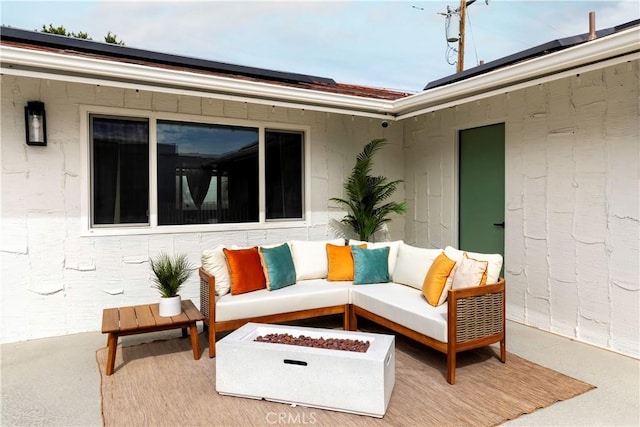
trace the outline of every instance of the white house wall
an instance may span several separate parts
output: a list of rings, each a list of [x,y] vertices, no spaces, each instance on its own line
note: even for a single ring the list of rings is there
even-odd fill
[[[344,214],[327,200],[342,193],[342,184],[363,144],[376,137],[386,137],[391,143],[376,159],[374,172],[405,181],[396,198],[407,201],[409,213],[391,222],[388,237],[427,247],[441,247],[457,243],[457,132],[462,129],[504,122],[506,134],[505,274],[508,318],[640,358],[639,165],[638,61],[635,61],[395,122],[385,129],[374,119],[217,100],[4,75],[0,77],[2,96],[0,154],[1,218],[1,293],[2,343],[99,329],[101,310],[106,307],[145,303],[158,298],[150,286],[148,258],[163,250],[187,253],[194,264],[199,265],[200,251],[221,244],[251,245],[297,239],[321,239],[341,233],[337,220]],[[311,142],[311,213],[307,227],[123,236],[81,236],[80,105],[103,106],[309,126]],[[48,147],[31,147],[25,145],[23,106],[32,99],[45,102],[47,113]],[[182,294],[198,303],[198,279],[193,275]]]
[[[374,119],[209,99],[3,75],[1,79],[2,99],[2,127],[0,153],[1,171],[1,295],[2,343],[100,329],[102,308],[149,303],[157,300],[158,294],[151,288],[148,259],[161,251],[187,253],[193,265],[200,265],[200,251],[222,244],[255,245],[298,239],[324,239],[341,233],[337,221],[344,213],[328,202],[329,197],[341,196],[343,179],[349,173],[362,146],[374,138],[385,137],[390,143],[375,160],[374,171],[394,179],[403,179],[402,126],[393,123],[385,129]],[[103,106],[247,120],[308,126],[310,130],[311,215],[306,227],[253,229],[234,231],[113,236],[81,236],[81,153],[80,105]],[[32,99],[46,103],[48,147],[34,147],[25,145],[23,106]],[[199,281],[195,273],[189,280],[182,295],[199,305]],[[390,225],[388,238],[402,239],[404,232],[404,218],[396,218]],[[405,196],[401,187],[396,195],[400,202]]]
[[[510,319],[640,358],[640,229],[639,225],[640,159],[638,60],[432,113],[405,121],[406,196],[410,209],[406,217],[406,240],[428,248],[457,244],[457,133],[462,129],[504,122],[506,135],[505,273],[507,286],[507,314]]]

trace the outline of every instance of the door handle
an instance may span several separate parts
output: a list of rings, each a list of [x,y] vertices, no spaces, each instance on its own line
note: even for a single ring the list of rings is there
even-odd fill
[[[505,227],[505,223],[504,221],[500,223],[494,223],[493,226],[496,226],[504,228]]]

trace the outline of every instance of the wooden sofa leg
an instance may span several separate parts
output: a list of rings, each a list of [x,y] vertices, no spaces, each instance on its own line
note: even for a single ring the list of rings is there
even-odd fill
[[[348,316],[349,314],[349,331],[356,331],[357,329],[357,317],[353,305],[349,305]]]
[[[447,382],[452,385],[455,383],[456,358],[456,352],[448,352],[447,355]]]
[[[500,342],[500,359],[502,363],[505,363],[506,361],[506,339],[503,338]]]
[[[209,357],[211,358],[215,357],[215,349],[216,339],[215,326],[213,327],[205,320],[204,325],[205,323],[205,327],[208,331],[208,339],[209,353]]]
[[[344,306],[343,317],[343,330],[347,331],[351,330],[350,321],[351,323],[351,307],[350,305],[346,305]]]

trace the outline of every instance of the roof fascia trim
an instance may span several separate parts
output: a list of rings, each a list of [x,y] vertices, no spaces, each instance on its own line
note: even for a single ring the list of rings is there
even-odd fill
[[[639,51],[638,40],[640,36],[640,27],[635,27],[628,30],[540,57],[444,86],[438,87],[395,101],[391,113],[404,117],[415,110],[447,103],[453,100],[458,100],[479,93],[501,88],[507,90],[521,82],[542,77],[619,56]]]
[[[61,74],[59,80],[64,80],[64,77],[72,78],[79,73],[90,78],[102,79],[104,84],[112,85],[117,80],[135,82],[160,89],[165,86],[183,88],[189,90],[200,90],[245,96],[247,101],[259,98],[291,102],[303,108],[311,109],[315,106],[331,107],[369,113],[385,113],[392,109],[393,101],[361,97],[278,85],[202,74],[191,72],[156,68],[142,65],[40,51],[9,46],[0,45],[0,56],[3,70],[16,66],[36,70],[46,69],[48,74]]]
[[[540,57],[529,60],[450,84],[438,87],[397,100],[383,100],[304,89],[175,70],[161,69],[136,64],[120,63],[92,58],[79,57],[0,45],[2,72],[9,74],[17,74],[19,70],[11,68],[11,64],[36,70],[46,69],[52,71],[40,72],[42,77],[65,81],[87,82],[119,87],[136,88],[143,87],[147,90],[183,94],[261,104],[282,106],[343,114],[399,120],[417,115],[416,111],[433,111],[446,108],[453,102],[458,103],[462,100],[499,90],[508,91],[524,82],[535,80],[577,68],[639,51],[640,26],[632,28]],[[80,70],[87,76],[73,76]],[[29,71],[22,70],[23,75]]]
[[[550,75],[528,80],[505,88],[498,88],[477,94],[455,99],[445,102],[432,105],[397,116],[396,120],[400,121],[421,115],[471,102],[478,101],[495,96],[538,85],[579,74],[627,62],[640,60],[640,52],[635,52],[620,57],[620,56],[596,63],[586,65]]]
[[[190,96],[229,101],[248,103],[275,107],[292,108],[311,111],[330,113],[388,120],[394,119],[385,113],[376,113],[316,105],[307,105],[298,103],[267,99],[246,97],[199,90],[195,90],[149,85],[142,83],[133,83],[121,81],[105,80],[94,78],[54,74],[38,71],[9,68],[3,66],[0,70],[3,74],[34,78],[52,80],[126,89]]]

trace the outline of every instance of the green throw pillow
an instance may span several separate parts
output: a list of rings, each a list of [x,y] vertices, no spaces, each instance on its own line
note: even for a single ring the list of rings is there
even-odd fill
[[[279,246],[271,248],[260,247],[260,256],[266,280],[267,289],[271,291],[283,288],[292,285],[296,283],[296,273],[290,249],[288,244],[285,243]]]
[[[354,284],[384,283],[389,282],[388,262],[389,252],[389,247],[385,247],[374,249],[364,249],[356,246],[352,246],[352,250],[354,261]]]

